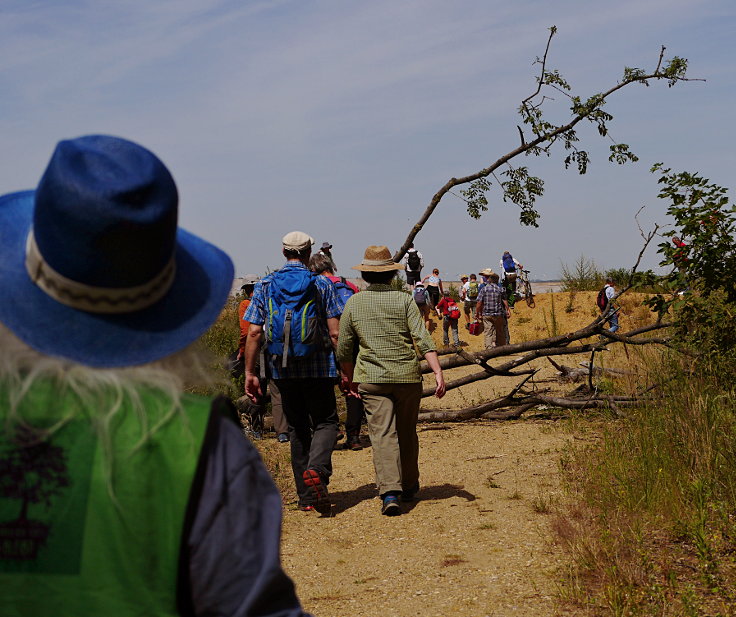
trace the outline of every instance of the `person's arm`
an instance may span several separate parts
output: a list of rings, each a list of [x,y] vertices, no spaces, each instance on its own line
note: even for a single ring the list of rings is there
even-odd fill
[[[354,370],[355,366],[353,362],[340,362],[341,378],[340,390],[349,396],[360,398],[358,391],[358,385],[354,381]]]
[[[483,288],[479,293],[476,301],[475,312],[475,321],[481,321],[483,312],[482,313],[484,299],[482,298],[484,297]]]
[[[340,322],[340,318],[332,317],[334,318],[327,318],[327,326],[329,335],[333,348],[337,351],[339,334]]]
[[[251,323],[249,329],[248,335],[245,348],[245,394],[256,404],[262,395],[258,376],[255,372],[256,361],[260,350],[263,331],[263,326]]]
[[[505,309],[506,319],[510,318],[511,315],[510,310],[508,303],[508,302],[504,297],[503,302],[503,304]]]
[[[439,284],[438,282],[439,289],[441,294],[444,293],[442,281],[443,280],[439,279]]]
[[[436,351],[428,351],[424,357],[435,376],[436,385],[435,396],[438,398],[442,398],[446,391],[443,373],[439,363],[438,356]]]
[[[184,537],[180,586],[180,614],[205,615],[227,615],[233,617],[245,617],[256,614],[265,617],[305,617],[292,582],[282,569],[279,553],[282,511],[282,501],[270,475],[250,441],[243,438],[242,430],[236,422],[234,409],[229,405],[212,412],[188,506]]]
[[[436,312],[438,316],[442,316],[444,308],[446,304],[445,299],[446,298],[442,297],[435,307]]]
[[[350,396],[359,396],[357,390],[357,384],[353,383],[355,363],[354,360],[355,356],[354,351],[357,340],[354,329],[352,328],[351,309],[347,307],[340,320],[339,328],[338,345],[336,351],[337,360],[340,366],[341,378],[340,390]]]

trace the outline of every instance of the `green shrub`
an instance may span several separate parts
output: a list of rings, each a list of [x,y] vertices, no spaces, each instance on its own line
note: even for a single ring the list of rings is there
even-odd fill
[[[561,278],[561,290],[567,292],[592,291],[600,289],[604,283],[604,275],[598,268],[593,260],[581,255],[572,266],[562,263],[561,266],[562,273]]]

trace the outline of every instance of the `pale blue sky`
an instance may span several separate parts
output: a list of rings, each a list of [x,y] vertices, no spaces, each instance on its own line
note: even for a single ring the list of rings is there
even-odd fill
[[[497,264],[502,251],[508,249],[540,278],[556,278],[562,262],[571,263],[583,253],[604,268],[632,265],[642,243],[633,214],[645,204],[642,223],[665,222],[651,163],[661,161],[675,169],[698,170],[721,185],[733,185],[735,128],[730,118],[734,104],[736,4],[726,0],[581,1],[398,0],[295,0],[207,2],[203,0],[69,1],[0,0],[0,135],[0,193],[35,187],[57,140],[92,133],[108,133],[135,140],[157,153],[172,171],[181,193],[180,224],[229,252],[239,275],[281,266],[280,237],[295,228],[332,243],[340,272],[348,276],[369,243],[398,248],[435,193],[450,177],[476,172],[518,145],[516,108],[535,88],[534,58],[543,53],[550,25],[559,27],[549,58],[582,97],[606,89],[620,79],[625,65],[653,69],[661,47],[690,61],[689,75],[708,81],[628,87],[609,101],[613,138],[631,145],[641,162],[624,168],[607,162],[607,145],[590,126],[579,131],[593,161],[586,177],[564,169],[561,155],[523,161],[546,180],[546,194],[539,202],[541,229],[520,227],[517,209],[490,191],[491,209],[478,222],[468,218],[462,201],[448,194],[416,241],[428,267],[439,266],[445,279]],[[657,264],[652,250],[644,265]]]

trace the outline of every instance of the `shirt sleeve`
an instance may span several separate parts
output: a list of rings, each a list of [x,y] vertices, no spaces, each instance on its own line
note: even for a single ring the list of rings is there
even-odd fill
[[[350,303],[351,297],[346,304],[345,309],[340,320],[340,326],[338,338],[338,344],[336,352],[337,362],[354,362],[354,350],[357,339],[356,334],[352,324],[352,320]]]
[[[320,276],[316,280],[317,287],[322,297],[325,310],[325,314],[327,318],[339,318],[343,312],[343,308],[336,294],[334,286],[330,280]]]
[[[194,513],[188,537],[188,564],[193,614],[198,615],[225,615],[236,617],[255,615],[274,617],[302,617],[306,615],[301,607],[292,582],[282,569],[280,561],[281,498],[269,474],[252,444],[246,439],[234,421],[217,411],[213,411],[202,451],[200,465],[201,490],[197,496],[193,488],[191,509]]]
[[[265,323],[266,311],[265,312],[264,290],[263,283],[259,280],[255,285],[251,300],[243,317],[244,320],[256,325],[262,325]]]
[[[424,356],[427,352],[436,350],[434,343],[424,324],[420,311],[415,302],[410,297],[407,306],[407,316],[408,324],[411,336],[421,356]]]

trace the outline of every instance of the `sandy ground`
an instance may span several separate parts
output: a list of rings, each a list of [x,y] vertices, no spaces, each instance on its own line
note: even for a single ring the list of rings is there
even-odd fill
[[[421,447],[420,463],[422,487],[419,502],[405,506],[401,517],[381,517],[374,485],[371,450],[334,452],[335,473],[330,486],[335,516],[328,518],[287,508],[284,520],[283,560],[306,609],[318,616],[429,615],[501,616],[508,615],[545,616],[555,614],[556,575],[564,557],[550,540],[548,508],[561,497],[556,463],[572,436],[549,422],[529,420],[510,423],[477,423],[458,425],[423,425],[419,431]]]
[[[299,511],[285,494],[283,561],[307,610],[321,617],[384,615],[399,616],[461,614],[468,617],[523,615],[530,617],[573,614],[556,602],[557,585],[565,559],[550,530],[551,512],[562,498],[558,466],[565,449],[582,442],[571,431],[569,423],[533,411],[517,421],[477,421],[459,424],[429,424],[419,425],[421,488],[418,502],[406,505],[401,517],[382,517],[374,483],[372,452],[364,434],[364,451],[334,451],[334,474],[330,486],[334,509],[332,518]],[[535,309],[518,305],[511,322],[512,341],[544,337],[554,327],[567,332],[590,322],[595,314],[594,293],[578,294],[571,302],[568,294],[539,295]],[[423,408],[459,409],[509,390],[519,378],[494,378],[452,391],[442,400],[424,399]],[[545,361],[537,361],[541,369],[536,387],[569,390],[572,386],[554,385],[555,370]],[[648,316],[634,307],[621,315],[622,330],[635,326]],[[470,352],[481,348],[482,337],[472,337],[461,327],[461,338]],[[472,369],[458,368],[445,375],[448,380]],[[612,352],[605,361],[614,366],[623,356]],[[567,356],[566,365],[586,359]],[[441,343],[441,330],[433,331],[434,340]]]

